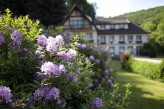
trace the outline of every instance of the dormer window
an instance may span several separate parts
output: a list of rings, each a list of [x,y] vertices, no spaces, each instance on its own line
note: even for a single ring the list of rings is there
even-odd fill
[[[106,28],[106,26],[104,25],[100,25],[100,29],[103,30],[107,29]]]
[[[119,29],[124,29],[125,28],[124,24],[120,24],[119,27]]]

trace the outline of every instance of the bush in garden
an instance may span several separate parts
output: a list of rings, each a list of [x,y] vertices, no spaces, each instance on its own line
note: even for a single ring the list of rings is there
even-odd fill
[[[0,42],[0,76],[0,85],[6,85],[10,87],[12,91],[20,92],[24,90],[24,87],[30,83],[33,82],[33,76],[37,69],[36,67],[37,61],[35,57],[34,50],[36,48],[34,43],[38,35],[41,31],[39,27],[39,21],[33,21],[28,18],[28,16],[20,17],[16,17],[12,18],[12,14],[10,10],[6,9],[6,14],[2,15],[0,18],[0,37],[1,41]]]
[[[33,22],[27,17],[11,18],[11,13],[7,9],[7,14],[3,15],[0,19],[1,24],[0,25],[0,108],[5,109],[17,108],[24,109],[22,108],[35,109],[74,109],[103,108],[105,109],[110,107],[114,104],[121,106],[128,103],[123,101],[121,103],[117,104],[118,98],[113,98],[118,96],[111,93],[111,97],[107,97],[110,92],[108,90],[113,84],[112,70],[109,66],[107,61],[108,59],[107,53],[105,48],[100,48],[100,53],[96,53],[97,48],[89,48],[84,44],[82,44],[82,50],[88,50],[89,52],[85,54],[78,52],[77,44],[78,38],[74,36],[67,46],[62,36],[58,35],[56,37],[41,35],[37,38],[37,37],[40,32],[38,22]],[[107,101],[113,103],[108,105]],[[33,43],[37,41],[37,45]],[[37,47],[36,51],[33,50]]]
[[[120,53],[120,60],[121,68],[124,69],[129,69],[129,67],[127,63],[129,59],[131,56],[131,54],[129,50],[124,51],[121,55]]]
[[[134,60],[136,59],[131,58],[128,63],[132,71],[140,74],[149,78],[154,79],[159,79],[163,77],[163,73],[162,73],[163,71],[162,70],[163,66],[162,68],[163,63],[156,63],[144,61]]]

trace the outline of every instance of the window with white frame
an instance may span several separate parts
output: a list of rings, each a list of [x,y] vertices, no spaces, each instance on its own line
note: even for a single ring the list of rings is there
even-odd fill
[[[87,33],[87,39],[90,40],[88,41],[93,40],[93,34],[91,33]]]
[[[116,47],[112,46],[110,47],[109,48],[109,52],[111,53],[115,53],[115,48]]]
[[[120,46],[119,48],[119,52],[122,53],[125,51],[125,47],[124,46]]]
[[[133,46],[128,46],[128,49],[131,53],[132,55],[133,51]]]
[[[110,25],[110,29],[115,29],[115,25]]]
[[[140,53],[140,49],[141,51],[142,46],[136,46],[136,55],[139,55]]]
[[[106,36],[101,36],[101,42],[106,43]]]
[[[84,26],[84,20],[80,19],[76,20],[70,20],[70,27],[73,28],[83,28]]]
[[[136,35],[136,41],[142,41],[142,35]]]
[[[114,42],[114,35],[110,36],[109,37],[109,42],[112,43]]]
[[[122,42],[126,41],[125,40],[125,36],[124,35],[120,35],[119,37],[119,41]]]
[[[106,29],[106,25],[100,25],[100,29],[105,30]]]
[[[124,27],[124,24],[120,24],[119,27],[119,29],[124,29],[125,25]]]
[[[133,35],[128,35],[128,41],[131,42],[133,41]]]

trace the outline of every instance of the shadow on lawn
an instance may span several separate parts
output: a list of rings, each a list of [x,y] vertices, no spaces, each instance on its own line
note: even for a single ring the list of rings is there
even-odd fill
[[[117,80],[120,84],[122,86],[122,84],[130,83],[133,86],[130,89],[130,90],[132,93],[130,96],[130,102],[131,102],[129,106],[129,109],[164,109],[164,97],[158,98],[156,99],[151,96],[154,96],[154,93],[153,93],[148,90],[146,91],[141,88],[140,88],[138,84],[144,84],[146,85],[146,83],[145,83],[141,80],[139,80],[140,76],[141,75],[135,75],[135,77],[132,76],[133,74],[134,73],[120,72],[118,74],[117,72],[116,78],[116,82]],[[124,89],[124,87],[122,87],[120,88]],[[125,74],[120,74],[123,73]]]

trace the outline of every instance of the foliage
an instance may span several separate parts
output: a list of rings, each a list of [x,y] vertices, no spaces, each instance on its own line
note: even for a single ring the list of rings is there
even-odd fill
[[[8,8],[12,11],[14,16],[22,16],[29,15],[29,16],[31,19],[40,20],[40,21],[44,26],[57,25],[61,24],[63,20],[66,15],[70,10],[71,8],[75,3],[80,4],[80,8],[82,8],[83,12],[88,15],[93,16],[95,16],[95,11],[92,5],[90,4],[85,0],[49,0],[17,0],[17,2],[14,1],[16,0],[1,0],[0,3],[0,11],[4,12],[5,9]]]
[[[128,104],[129,87],[128,85],[124,96],[120,95],[118,89],[114,84],[114,78],[112,75],[112,70],[109,66],[108,60],[107,49],[103,47],[99,49],[94,47],[89,47],[88,45],[82,44],[81,48],[77,48],[78,40],[79,39],[76,35],[72,37],[69,43],[66,45],[63,38],[60,34],[55,37],[47,35],[40,35],[37,39],[37,46],[36,43],[36,39],[35,35],[39,34],[41,30],[39,28],[38,22],[33,22],[29,19],[25,20],[23,19],[24,17],[15,18],[11,18],[11,14],[9,12],[0,18],[1,23],[0,38],[0,94],[0,108],[6,109],[8,108],[21,109],[25,108],[32,109],[43,109],[47,108],[52,109],[67,109],[98,108],[115,107],[119,109],[122,109],[123,107],[127,108]],[[35,27],[28,27],[27,22],[30,22],[30,20]],[[80,54],[81,49],[83,51],[88,51],[85,55],[81,52]],[[60,32],[60,27],[56,29]],[[35,37],[31,37],[32,34]],[[109,93],[111,97],[108,97]],[[99,100],[99,103],[96,101]]]
[[[152,57],[156,57],[156,53],[152,44],[148,43],[145,43],[141,49],[140,55],[143,56]],[[151,49],[150,50],[150,48],[151,48]]]
[[[94,18],[96,14],[93,4],[90,4],[86,1],[88,0],[68,0],[68,3],[69,9],[73,7],[72,6],[75,4],[78,5],[80,9],[81,9],[84,14],[90,16]]]
[[[131,58],[128,63],[129,63],[129,65],[133,72],[138,73],[151,79],[159,79],[163,77],[162,75],[163,75],[161,70],[163,69],[161,69],[162,67],[160,69],[161,64],[157,63],[155,63],[144,61],[134,60],[136,59]]]
[[[36,66],[37,61],[35,58],[34,51],[32,51],[35,47],[34,42],[41,31],[41,29],[39,29],[39,21],[37,21],[35,22],[29,19],[28,16],[23,17],[19,17],[11,18],[12,14],[10,11],[10,10],[7,9],[5,14],[0,18],[0,35],[4,37],[4,45],[3,43],[0,47],[0,80],[1,80],[0,84],[3,84],[9,86],[13,90],[14,88],[16,92],[19,92],[24,89],[21,85],[27,86],[26,85],[33,81],[33,76],[36,71]],[[19,86],[19,87],[17,90],[16,88]],[[17,39],[20,37],[20,40]]]
[[[150,41],[152,45],[154,45],[156,45],[152,47],[154,48],[154,51],[155,49],[160,47],[161,48],[159,52],[157,51],[155,52],[164,54],[163,50],[164,48],[164,38],[163,33],[164,23],[163,25],[164,19],[164,6],[159,6],[161,7],[157,7],[146,10],[143,10],[135,12],[129,13],[122,15],[120,16],[125,17],[134,22],[138,24],[146,30],[149,34],[149,41]],[[161,54],[156,54],[159,55]]]

